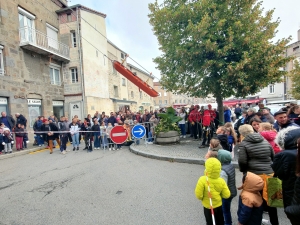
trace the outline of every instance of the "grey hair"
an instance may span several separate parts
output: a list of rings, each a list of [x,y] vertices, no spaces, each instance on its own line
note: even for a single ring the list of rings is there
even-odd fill
[[[299,129],[299,127],[294,126],[290,126],[288,127],[283,129],[278,132],[276,137],[275,142],[276,143],[281,147],[279,148],[286,149],[284,148],[285,142],[285,138],[287,133],[290,131],[295,129]]]

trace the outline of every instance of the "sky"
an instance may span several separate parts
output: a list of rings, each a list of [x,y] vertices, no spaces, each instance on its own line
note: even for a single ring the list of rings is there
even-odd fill
[[[154,2],[156,0],[83,0],[69,0],[69,5],[81,4],[107,15],[106,20],[107,38],[128,54],[143,67],[154,75],[158,80],[160,77],[160,73],[152,59],[162,54],[160,53],[156,36],[153,34],[152,27],[149,23],[148,15],[150,12],[147,5]],[[286,38],[292,35],[292,40],[290,43],[296,42],[298,39],[297,32],[300,28],[300,15],[299,11],[300,7],[300,0],[263,0],[263,7],[267,10],[275,8],[273,19],[280,18],[281,22],[278,28],[278,32],[274,41],[275,41],[281,38]],[[128,62],[133,64],[141,68],[129,59]]]

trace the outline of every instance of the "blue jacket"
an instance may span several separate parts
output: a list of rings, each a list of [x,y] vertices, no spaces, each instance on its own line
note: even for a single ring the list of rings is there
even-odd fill
[[[231,111],[228,109],[224,111],[224,122],[226,123],[227,122],[231,122]]]
[[[276,121],[273,126],[277,131],[278,132],[282,129],[292,126],[294,126],[298,127],[300,126],[295,123],[288,120],[287,123],[281,126],[280,127],[277,121]]]

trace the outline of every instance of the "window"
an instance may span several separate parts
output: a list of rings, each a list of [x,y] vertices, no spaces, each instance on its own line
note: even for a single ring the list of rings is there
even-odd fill
[[[176,99],[175,102],[176,103],[179,101]]]
[[[274,84],[270,84],[268,88],[269,92],[269,94],[274,94],[275,92],[275,85]]]
[[[182,102],[181,98],[179,102],[182,103]]]
[[[162,100],[159,100],[159,104],[162,104]]]
[[[168,100],[163,101],[166,103],[164,104],[168,104]]]
[[[118,97],[119,96],[118,93],[118,86],[113,86],[114,90],[114,97]]]
[[[167,94],[168,93],[164,92],[164,96],[167,96]]]
[[[125,59],[126,55],[126,54],[121,52],[121,59]]]
[[[131,91],[131,98],[134,98],[134,93],[135,92]]]
[[[183,103],[186,103],[186,100],[184,98]]]
[[[48,46],[54,48],[54,49],[58,49],[58,29],[57,29],[49,24],[46,24],[47,30],[47,36],[48,42]]]
[[[1,44],[0,46],[0,75],[4,75],[5,74],[4,70],[4,66],[3,53],[3,48],[4,48]]]
[[[19,7],[18,6],[19,16],[19,29],[21,42],[35,42],[35,29],[34,22],[35,16],[23,9]]]
[[[74,32],[71,32],[71,35],[72,47],[77,47],[77,43],[75,30]]]
[[[71,73],[72,83],[77,83],[78,81],[78,73],[77,68],[71,68]]]
[[[67,14],[67,21],[70,22],[72,21],[72,15],[71,14]]]
[[[122,78],[122,86],[126,86],[126,82],[125,78]]]
[[[299,49],[299,46],[297,46],[293,48],[293,51],[295,51]]]
[[[61,85],[60,74],[60,68],[56,66],[50,65],[50,80],[52,85]]]

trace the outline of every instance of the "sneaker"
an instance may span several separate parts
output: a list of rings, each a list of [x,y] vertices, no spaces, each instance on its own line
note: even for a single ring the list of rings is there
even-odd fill
[[[62,154],[66,154],[66,151],[63,151]]]
[[[13,152],[11,151],[8,153],[11,154]]]
[[[77,147],[77,152],[79,149],[79,147]]]
[[[85,147],[83,150],[87,150],[89,148]]]
[[[111,151],[111,148],[109,148],[109,151]]]
[[[38,145],[40,147],[43,145]]]
[[[183,138],[186,138],[186,135],[184,135]]]
[[[5,152],[6,155],[8,152]]]
[[[262,219],[262,224],[265,225],[270,225],[272,224],[268,221],[270,220],[264,219]]]
[[[112,151],[115,151],[115,148],[113,146]]]
[[[180,139],[181,138],[184,136],[180,135]]]
[[[205,148],[206,146],[205,145],[201,145],[201,146],[198,147],[200,148]]]
[[[147,142],[147,144],[153,144],[153,142]]]
[[[69,152],[71,151],[67,149],[64,151]]]
[[[75,147],[73,147],[73,151],[75,151]]]

